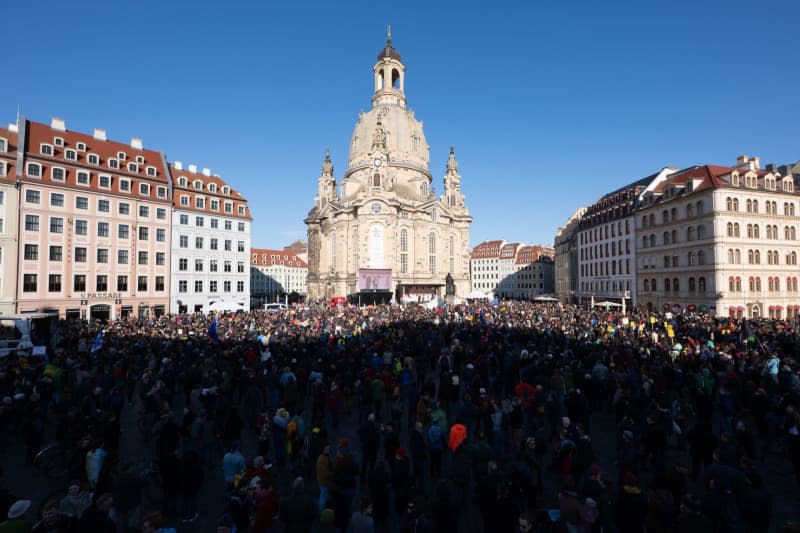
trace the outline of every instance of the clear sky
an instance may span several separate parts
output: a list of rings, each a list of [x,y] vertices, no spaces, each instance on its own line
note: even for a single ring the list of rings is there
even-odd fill
[[[76,2],[7,2],[3,8],[4,83],[0,85],[1,121],[13,122],[17,107],[30,119],[48,123],[52,115],[65,119],[68,129],[89,132],[96,127],[107,129],[110,138],[125,142],[141,136],[146,146],[166,152],[168,159],[210,168],[247,197],[254,217],[252,246],[280,247],[306,235],[303,219],[312,205],[325,148],[330,147],[338,178],[344,173],[350,136],[360,109],[369,109],[373,86],[371,67],[385,40],[385,25],[392,24],[394,43],[407,66],[406,91],[409,105],[424,122],[436,187],[439,191],[450,144],[455,145],[468,206],[473,214],[472,245],[491,238],[551,244],[556,230],[579,206],[589,204],[605,193],[669,165],[731,164],[739,154],[760,155],[762,163],[800,160],[800,46],[797,41],[800,2],[674,1],[406,1],[196,1]]]

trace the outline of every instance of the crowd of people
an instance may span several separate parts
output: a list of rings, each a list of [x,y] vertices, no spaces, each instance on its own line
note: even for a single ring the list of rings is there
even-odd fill
[[[313,305],[219,316],[189,315],[117,320],[107,324],[61,321],[57,344],[47,357],[8,356],[0,361],[0,454],[20,443],[33,469],[40,448],[54,439],[64,451],[65,491],[35,506],[26,498],[25,480],[3,477],[0,489],[0,532],[169,532],[165,524],[188,529],[199,523],[198,498],[221,468],[219,516],[210,517],[220,531],[253,532],[528,532],[552,530],[571,532],[730,532],[800,531],[793,526],[775,523],[766,465],[771,462],[793,471],[797,482],[784,489],[800,495],[800,321],[715,318],[705,314],[669,315],[633,309],[624,313],[569,305],[503,301],[437,307],[383,305],[366,307]],[[151,481],[121,449],[121,439],[140,438],[160,490],[160,502],[149,501],[145,489]],[[594,424],[613,432],[615,457],[598,454]],[[121,422],[125,416],[136,420],[137,435],[124,435]]]

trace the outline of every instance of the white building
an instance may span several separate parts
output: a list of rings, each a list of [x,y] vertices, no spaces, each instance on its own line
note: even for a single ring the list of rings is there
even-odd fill
[[[211,309],[250,310],[250,280],[249,257],[252,219],[245,199],[218,176],[214,175],[207,169],[200,171],[192,164],[185,169],[179,161],[169,167],[173,188],[170,313],[203,312]]]
[[[17,226],[19,215],[19,195],[15,182],[17,178],[17,124],[12,124],[6,129],[0,129],[0,314],[5,315],[16,313],[17,259]]]
[[[630,305],[637,305],[636,278],[636,250],[634,210],[642,194],[664,180],[674,169],[665,168],[660,171],[607,194],[595,203],[587,208],[578,225],[577,237],[578,247],[578,280],[576,294],[577,301],[588,305],[592,301],[611,301],[619,304]]]
[[[565,224],[558,229],[554,241],[555,296],[565,303],[572,303],[578,286],[578,253],[577,230],[581,219],[586,210],[585,206],[581,207],[571,216]]]
[[[252,248],[250,254],[251,297],[265,303],[281,301],[293,292],[302,297],[307,296],[307,285],[308,265],[302,258],[300,254],[287,250],[276,250]]]
[[[507,243],[501,239],[481,243],[472,250],[470,263],[471,281],[471,292],[478,291],[503,298],[530,299],[543,294],[552,294],[554,290],[553,248],[537,245],[526,245],[522,243]]]

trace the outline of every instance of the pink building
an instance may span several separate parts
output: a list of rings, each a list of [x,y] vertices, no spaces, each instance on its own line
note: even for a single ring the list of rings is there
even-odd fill
[[[169,176],[162,153],[142,148],[142,140],[133,138],[129,144],[107,140],[105,130],[94,130],[93,135],[67,131],[63,121],[55,118],[49,126],[20,118],[18,125],[23,164],[18,170],[20,242],[18,265],[17,312],[58,311],[60,316],[106,319],[129,315],[147,316],[166,313],[169,307],[171,198]]]

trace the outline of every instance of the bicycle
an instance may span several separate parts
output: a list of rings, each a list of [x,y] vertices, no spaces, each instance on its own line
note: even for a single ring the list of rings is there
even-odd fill
[[[34,465],[50,479],[61,479],[65,477],[68,471],[68,459],[67,452],[60,443],[53,443],[43,447],[37,454],[34,459]]]

